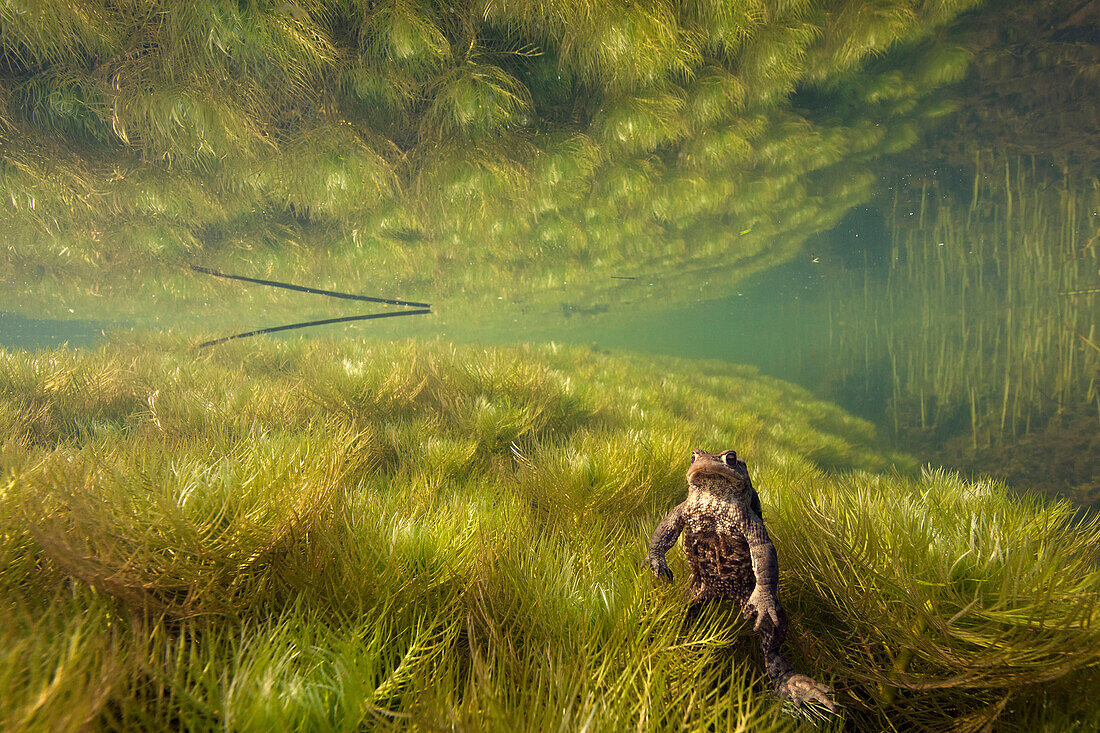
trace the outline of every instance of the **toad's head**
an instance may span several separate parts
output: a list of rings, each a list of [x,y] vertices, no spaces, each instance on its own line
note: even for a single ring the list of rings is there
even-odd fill
[[[732,449],[715,454],[700,450],[693,451],[691,464],[687,472],[687,480],[690,487],[721,495],[737,495],[752,487],[745,461],[738,459],[736,452]]]

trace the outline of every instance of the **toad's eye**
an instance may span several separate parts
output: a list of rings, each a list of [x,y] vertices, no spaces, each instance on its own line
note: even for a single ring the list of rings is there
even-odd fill
[[[733,451],[728,451],[723,457],[724,462],[731,468],[735,467],[737,462],[737,454]]]

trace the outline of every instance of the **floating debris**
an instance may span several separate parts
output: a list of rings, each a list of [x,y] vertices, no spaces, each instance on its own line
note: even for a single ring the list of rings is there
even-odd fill
[[[316,294],[336,298],[420,308],[430,308],[431,304],[398,299],[390,299],[352,294],[336,291],[332,291],[280,282],[224,273],[213,269],[194,265],[190,265],[193,271],[225,279],[231,279],[312,294]]]
[[[568,318],[574,315],[585,316],[593,316],[609,312],[609,306],[605,304],[597,304],[589,307],[576,305],[568,303],[562,303],[562,312],[564,317]]]
[[[395,311],[307,321],[253,330],[203,342],[197,348],[204,348],[234,340],[264,334],[331,324],[393,317],[430,314],[430,304],[404,300],[373,297],[320,289],[280,282],[224,273],[213,269],[191,264],[191,269],[197,272],[221,278],[234,280],[329,297],[394,305],[416,307],[416,310]]]
[[[270,333],[345,322],[358,321],[394,317],[427,314],[431,313],[430,309],[419,309],[417,310],[395,311],[308,321],[254,330],[207,341],[199,344],[197,348],[203,348],[220,344],[233,340]]]

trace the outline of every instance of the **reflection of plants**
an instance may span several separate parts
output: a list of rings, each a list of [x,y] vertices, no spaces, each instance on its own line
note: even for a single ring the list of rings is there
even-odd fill
[[[872,132],[885,118],[925,114],[913,106],[951,76],[924,72],[958,59],[920,37],[924,28],[946,22],[972,2],[938,3],[917,11],[909,0],[885,0],[871,13],[820,1],[791,3],[453,3],[445,8],[408,0],[359,5],[326,0],[284,3],[160,2],[142,12],[100,3],[48,1],[28,12],[0,8],[4,62],[0,94],[0,220],[8,253],[3,274],[21,287],[5,290],[3,308],[22,298],[57,311],[102,309],[142,316],[125,281],[134,271],[188,289],[174,270],[198,254],[225,270],[245,258],[263,275],[348,273],[418,287],[431,282],[435,298],[473,309],[502,281],[537,299],[549,297],[546,283],[567,280],[602,299],[609,273],[663,273],[720,256],[730,269],[772,247],[776,262],[867,194],[866,186],[840,192],[830,181],[859,179],[868,159],[912,143],[911,120],[891,126],[890,136]],[[846,119],[830,119],[809,103],[814,93],[841,100],[850,92],[857,100]],[[64,292],[66,301],[51,306],[41,293]]]
[[[250,728],[467,727],[504,729],[656,727],[672,719],[689,728],[794,729],[738,644],[738,614],[717,609],[689,634],[681,634],[682,588],[666,594],[637,571],[648,528],[682,493],[685,458],[693,447],[734,445],[750,460],[781,559],[782,593],[795,621],[790,646],[807,670],[832,679],[857,727],[1055,729],[1100,715],[1094,699],[1077,697],[1100,653],[1096,613],[1095,524],[1072,524],[1067,504],[1041,506],[1009,497],[1000,487],[937,472],[904,478],[887,469],[867,425],[793,387],[726,364],[628,360],[564,348],[490,349],[411,343],[256,343],[197,354],[176,341],[119,344],[96,352],[0,353],[0,656],[0,720],[5,728],[112,727]]]
[[[975,61],[965,82],[957,90],[959,112],[950,123],[950,130],[972,131],[970,135],[949,135],[931,142],[943,157],[956,165],[967,165],[972,161],[976,136],[991,148],[1010,156],[1031,155],[1063,165],[1094,170],[1100,160],[1100,134],[1093,114],[1100,101],[1100,49],[1094,40],[1096,24],[1095,8],[1079,3],[1067,3],[1060,0],[1006,0],[1000,3],[986,3],[971,28]]]
[[[1098,228],[1091,214],[1100,204],[1097,183],[1035,163],[1034,159],[1000,159],[977,155],[968,206],[927,180],[911,187],[912,201],[894,202],[892,244],[884,280],[864,279],[858,299],[837,295],[834,303],[838,319],[850,323],[877,323],[875,331],[838,329],[839,341],[851,360],[868,351],[886,354],[893,383],[892,412],[905,426],[944,427],[964,414],[976,449],[998,441],[1001,435],[1023,435],[1049,417],[1092,405],[1100,408],[1096,382],[1100,373],[1100,353],[1095,344],[1100,294],[1093,287],[1099,254],[1093,245]]]

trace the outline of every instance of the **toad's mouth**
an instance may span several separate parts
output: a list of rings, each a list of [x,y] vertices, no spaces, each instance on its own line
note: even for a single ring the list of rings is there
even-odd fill
[[[693,483],[693,479],[708,476],[722,479],[738,486],[742,480],[734,471],[720,461],[698,461],[689,468],[687,475],[687,479],[689,483]]]

